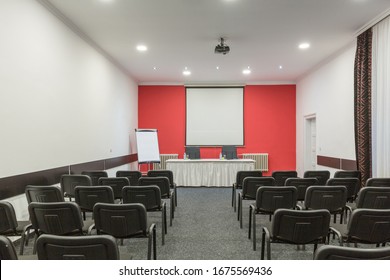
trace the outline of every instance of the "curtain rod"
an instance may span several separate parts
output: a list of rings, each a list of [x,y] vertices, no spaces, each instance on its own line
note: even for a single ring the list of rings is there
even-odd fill
[[[385,19],[390,16],[390,8],[386,10],[373,19],[371,20],[362,27],[355,33],[355,37],[359,36],[361,34],[370,28],[374,26]]]

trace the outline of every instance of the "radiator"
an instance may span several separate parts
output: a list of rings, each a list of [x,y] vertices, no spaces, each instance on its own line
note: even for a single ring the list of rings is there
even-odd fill
[[[171,159],[178,159],[178,154],[160,154],[160,163],[153,163],[153,170],[165,170],[166,168],[166,160]]]
[[[268,153],[250,153],[246,154],[242,154],[242,157],[245,159],[251,159],[255,160],[255,169],[263,171],[268,171]]]

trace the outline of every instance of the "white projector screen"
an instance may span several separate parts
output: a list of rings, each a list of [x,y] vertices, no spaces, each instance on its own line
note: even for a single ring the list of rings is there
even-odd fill
[[[158,140],[157,129],[136,129],[136,139],[138,159],[138,163],[151,163],[155,162],[160,163],[160,158]]]
[[[217,88],[209,88],[201,87],[195,88],[188,87],[186,90],[186,145],[209,146],[234,145],[239,146],[244,145],[244,120],[243,114],[244,109],[243,98],[244,98],[243,87]]]

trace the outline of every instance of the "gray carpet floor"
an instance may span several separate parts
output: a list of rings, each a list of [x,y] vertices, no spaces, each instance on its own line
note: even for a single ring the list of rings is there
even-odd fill
[[[148,213],[149,223],[157,223],[157,258],[161,260],[251,260],[260,259],[261,243],[261,236],[260,231],[261,225],[269,224],[268,216],[257,215],[257,251],[252,250],[252,240],[248,239],[248,218],[250,201],[244,201],[243,228],[240,228],[236,213],[231,206],[231,188],[178,188],[178,204],[172,226],[168,226],[168,232],[165,238],[165,245],[161,246],[161,213],[157,212]],[[313,256],[313,246],[309,245],[303,250],[298,250],[297,246],[282,244],[271,244],[272,259],[295,260],[310,260]],[[134,259],[139,260],[146,259],[147,253],[147,239],[126,239],[123,245],[119,245],[122,259]],[[32,241],[25,250],[27,255],[32,253]],[[331,245],[337,242],[331,240]],[[169,209],[169,201],[166,205]]]

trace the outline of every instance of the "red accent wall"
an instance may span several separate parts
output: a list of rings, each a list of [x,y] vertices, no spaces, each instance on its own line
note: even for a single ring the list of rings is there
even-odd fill
[[[296,164],[296,101],[296,85],[251,85],[244,88],[244,113],[245,147],[238,147],[238,153],[269,153],[269,171],[266,175],[270,175],[273,170],[296,170]],[[183,156],[185,141],[185,86],[138,86],[138,128],[154,128],[158,129],[160,153],[165,154],[175,153],[179,154],[179,158]],[[203,147],[201,151],[201,158],[217,158],[221,147]]]

